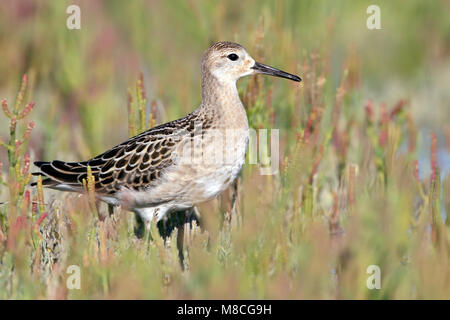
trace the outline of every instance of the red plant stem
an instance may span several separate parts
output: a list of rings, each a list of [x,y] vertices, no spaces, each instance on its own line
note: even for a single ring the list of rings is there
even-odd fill
[[[30,113],[33,108],[35,104],[34,102],[30,102],[19,114],[19,119],[23,119],[25,117]]]
[[[369,123],[373,123],[374,121],[373,100],[368,100],[365,106],[366,116],[367,119]]]
[[[304,135],[305,141],[308,141],[311,134],[312,128],[315,121],[317,117],[317,113],[316,108],[313,108],[307,122]]]
[[[317,173],[318,167],[320,163],[323,156],[324,148],[324,147],[325,146],[321,145],[317,154],[314,161],[310,177],[309,182],[311,184],[313,183],[313,179],[315,174]]]
[[[36,222],[35,226],[36,230],[41,224],[43,220],[47,217],[48,213],[46,212],[42,213],[41,215]]]
[[[5,114],[8,118],[11,118],[12,117],[11,113],[8,108],[7,103],[7,102],[4,98],[2,101],[2,107]]]
[[[144,79],[143,74],[141,71],[140,74],[138,85],[140,89],[142,96],[142,97],[145,101],[147,99],[146,94],[145,88],[144,85]]]
[[[27,85],[28,79],[26,74],[24,74],[22,79],[21,84],[16,100],[14,107],[13,112],[17,115],[19,108],[22,103],[23,99],[24,98]]]
[[[391,111],[389,115],[389,117],[392,121],[394,118],[394,117],[403,111],[403,109],[407,102],[404,100],[399,100],[396,105]]]
[[[28,173],[30,165],[30,159],[29,154],[26,154],[24,160],[22,171],[22,175],[24,176]]]
[[[24,135],[24,139],[22,140],[26,141],[28,140],[34,127],[34,122],[32,121],[30,122],[29,122],[26,130]]]

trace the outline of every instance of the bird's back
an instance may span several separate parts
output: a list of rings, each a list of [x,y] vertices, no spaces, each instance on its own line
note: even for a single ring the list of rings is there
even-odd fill
[[[137,191],[146,189],[157,183],[165,169],[173,165],[172,154],[182,139],[182,133],[192,131],[193,125],[197,118],[197,112],[195,111],[182,118],[166,123],[150,129],[137,135],[97,156],[87,161],[75,162],[67,162],[56,160],[49,162],[38,161],[34,163],[41,170],[33,175],[44,175],[43,185],[55,189],[67,191],[82,191],[83,179],[87,179],[88,165],[95,179],[95,188],[97,193],[112,195],[124,187]]]

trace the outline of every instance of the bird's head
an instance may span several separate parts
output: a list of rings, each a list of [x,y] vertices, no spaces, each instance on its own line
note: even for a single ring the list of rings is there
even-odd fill
[[[202,62],[202,74],[210,74],[220,82],[224,81],[229,82],[234,82],[244,76],[260,73],[292,80],[297,82],[301,82],[301,78],[297,76],[255,61],[242,46],[236,43],[228,42],[217,42],[207,49],[203,55]]]

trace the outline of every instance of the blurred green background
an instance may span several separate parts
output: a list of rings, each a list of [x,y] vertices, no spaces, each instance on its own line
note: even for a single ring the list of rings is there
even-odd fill
[[[448,85],[450,78],[450,21],[447,17],[450,9],[449,1],[376,1],[381,10],[381,30],[368,30],[366,26],[366,9],[372,1],[131,1],[3,1],[0,5],[0,49],[2,53],[0,64],[0,95],[11,100],[23,73],[32,73],[34,86],[33,95],[39,115],[36,129],[40,134],[32,144],[40,158],[58,157],[61,151],[65,158],[77,159],[98,153],[120,141],[126,136],[127,129],[123,122],[126,100],[126,89],[132,85],[141,69],[146,77],[150,99],[157,98],[164,107],[163,121],[171,120],[193,110],[200,102],[200,56],[212,42],[226,40],[240,42],[252,54],[261,58],[264,62],[302,75],[302,62],[312,52],[316,52],[327,61],[331,81],[336,87],[345,62],[355,69],[354,81],[361,87],[360,95],[378,102],[392,103],[401,98],[410,100],[415,117],[421,127],[438,132],[440,146],[444,145],[444,133],[450,120],[450,91]],[[66,7],[75,3],[81,7],[81,30],[66,29]],[[295,110],[279,108],[280,119],[288,119]],[[276,89],[287,85],[282,82],[275,82]],[[0,121],[3,135],[7,126]]]
[[[233,1],[65,1],[0,1],[0,98],[13,102],[23,74],[27,72],[31,88],[25,101],[35,101],[36,105],[29,118],[36,123],[29,145],[32,160],[84,160],[124,141],[128,137],[127,88],[134,90],[140,71],[144,76],[149,108],[152,101],[157,107],[157,122],[162,123],[183,116],[200,104],[200,61],[203,51],[214,42],[227,40],[241,43],[256,60],[302,76],[304,80],[300,88],[288,82],[271,78],[261,78],[256,101],[247,97],[254,84],[248,78],[238,81],[239,91],[245,99],[251,125],[281,129],[281,175],[262,178],[255,167],[245,166],[240,185],[240,209],[245,219],[242,227],[226,226],[214,206],[203,208],[201,212],[213,217],[210,227],[211,242],[194,232],[189,251],[190,271],[180,272],[174,247],[164,248],[157,241],[149,246],[134,239],[129,219],[110,228],[106,222],[101,222],[74,196],[46,191],[48,217],[43,224],[43,237],[35,244],[24,235],[18,251],[0,248],[0,298],[448,298],[450,290],[450,219],[445,219],[450,197],[450,1],[440,1],[348,1],[265,1],[259,0]],[[407,115],[371,124],[365,104],[371,100],[377,115],[393,108],[400,99],[406,101]],[[83,291],[66,293],[63,266],[83,264]],[[381,265],[383,272],[383,290],[367,291],[365,267],[371,264]],[[430,130],[437,135],[437,164],[441,171],[442,187],[430,180]],[[66,7],[75,3],[81,8],[81,30],[68,30]],[[374,3],[381,8],[381,30],[368,30],[366,8]],[[318,119],[314,111],[323,112],[315,138],[304,140],[308,119]],[[335,224],[327,222],[340,219],[347,235],[336,240],[332,237]],[[0,135],[5,142],[9,132],[9,119],[0,115]],[[419,182],[409,172],[415,158],[419,160]],[[65,254],[51,262],[56,250],[48,247],[54,240]],[[417,148],[406,152],[409,137],[414,136],[417,128]],[[79,232],[65,232],[67,216]],[[0,149],[0,160],[6,175],[6,150]],[[441,212],[445,228],[436,223],[436,210]],[[9,210],[2,204],[0,215],[7,221]],[[9,196],[4,187],[0,194],[2,201]],[[23,257],[32,261],[32,275]],[[37,213],[29,211],[28,216],[36,222]],[[341,102],[339,92],[343,87],[346,93]],[[95,233],[97,241],[85,241]],[[0,229],[7,236],[6,225]]]

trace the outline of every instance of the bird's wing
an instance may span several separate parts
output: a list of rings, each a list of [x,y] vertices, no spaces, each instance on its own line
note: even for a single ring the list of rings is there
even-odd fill
[[[113,194],[123,187],[135,190],[142,190],[151,186],[160,178],[164,170],[173,164],[172,154],[181,136],[180,132],[184,130],[191,131],[192,124],[189,115],[184,118],[167,123],[153,128],[138,135],[87,161],[79,162],[65,162],[57,160],[49,162],[35,162],[41,171],[33,174],[44,176],[43,185],[52,188],[73,191],[81,191],[83,187],[83,179],[87,179],[87,167],[90,166],[92,174],[95,178],[95,186],[96,192],[104,194]]]

